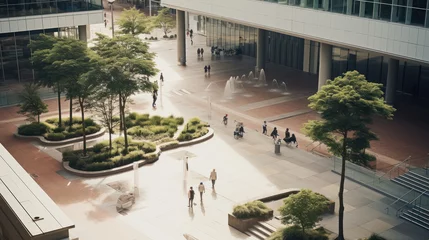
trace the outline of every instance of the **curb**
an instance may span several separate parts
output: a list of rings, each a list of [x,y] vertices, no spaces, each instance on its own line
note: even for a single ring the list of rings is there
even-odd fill
[[[83,136],[69,139],[60,141],[51,141],[47,140],[42,136],[27,136],[21,135],[16,131],[13,135],[18,138],[29,139],[35,139],[37,140],[45,146],[59,146],[66,145],[83,141]],[[90,140],[101,137],[105,134],[105,128],[101,128],[98,132],[88,135],[87,134],[85,139]]]
[[[139,167],[143,166],[143,165],[155,162],[159,159],[159,155],[164,151],[170,150],[182,147],[184,147],[200,143],[206,141],[210,139],[214,136],[214,131],[211,127],[206,128],[209,130],[207,134],[199,138],[184,142],[179,142],[176,144],[171,145],[174,141],[161,144],[157,146],[155,152],[145,154],[145,156],[152,155],[157,155],[156,159],[150,160],[142,160],[136,161]],[[69,161],[63,163],[63,168],[68,172],[81,177],[91,178],[107,176],[124,172],[128,171],[133,169],[134,162],[123,166],[106,170],[96,171],[84,171],[75,169],[69,166]]]

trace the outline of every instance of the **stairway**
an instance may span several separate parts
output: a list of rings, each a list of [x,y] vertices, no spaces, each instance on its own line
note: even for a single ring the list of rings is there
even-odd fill
[[[412,223],[428,230],[429,230],[429,210],[416,206],[413,207],[413,208],[407,211],[400,215],[400,218],[402,218]]]
[[[246,231],[245,234],[246,234],[254,238],[255,239],[263,240],[267,239],[270,235],[276,231],[276,228],[273,227],[265,222],[259,222],[257,223]]]
[[[420,193],[422,193],[426,191],[425,195],[429,196],[429,191],[427,191],[429,188],[429,177],[422,174],[424,173],[422,172],[411,170],[404,174],[397,177],[391,180],[394,182],[410,189],[412,189]]]

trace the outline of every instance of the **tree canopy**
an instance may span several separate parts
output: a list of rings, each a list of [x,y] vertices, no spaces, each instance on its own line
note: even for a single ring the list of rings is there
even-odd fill
[[[163,9],[159,11],[157,16],[154,17],[153,22],[156,26],[158,26],[163,30],[164,34],[164,36],[168,36],[168,33],[170,33],[172,28],[173,29],[176,25],[176,19],[173,18],[170,13],[170,9],[168,8],[163,8]]]
[[[37,122],[40,123],[40,115],[43,113],[47,113],[48,111],[48,105],[42,101],[40,97],[38,92],[39,86],[35,84],[31,83],[29,84],[25,84],[24,87],[23,91],[19,94],[19,98],[21,103],[19,104],[20,109],[17,113],[27,116],[27,120],[31,121],[32,122],[36,121],[36,116],[37,118]]]
[[[131,7],[133,8],[123,10],[120,17],[117,22],[120,27],[122,33],[126,34],[130,34],[134,36],[141,34],[146,34],[150,33],[153,28],[153,24],[151,22],[150,18],[148,17],[143,13],[138,10],[134,7]]]

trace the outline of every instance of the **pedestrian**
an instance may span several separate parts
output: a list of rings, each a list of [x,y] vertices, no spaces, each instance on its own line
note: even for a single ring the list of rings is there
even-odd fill
[[[273,140],[277,140],[276,139],[278,135],[278,132],[276,127],[274,127],[274,128],[270,135],[273,139]]]
[[[187,33],[186,31],[187,36],[189,36],[189,29],[187,29]]]
[[[208,75],[210,75],[211,66],[209,64],[207,68],[208,72]]]
[[[288,128],[286,128],[285,135],[285,139],[291,138],[290,137],[290,133]]]
[[[216,180],[217,180],[217,173],[214,168],[210,174],[210,179],[212,183],[212,188],[214,188]]]
[[[185,166],[187,172],[189,169],[188,161],[188,157],[186,157],[185,160]]]
[[[205,49],[201,48],[201,57],[203,57],[204,50]]]
[[[263,134],[267,135],[267,124],[265,120],[262,126]]]
[[[208,70],[208,68],[206,64],[204,68],[205,75],[206,77]]]
[[[197,50],[197,54],[199,58],[200,56],[201,51],[199,47]]]
[[[161,71],[160,77],[160,81],[163,83],[164,82],[164,78],[162,73]]]
[[[193,40],[191,36],[191,45],[193,45]]]
[[[104,22],[106,28],[107,26],[107,20],[105,18]]]
[[[157,90],[154,90],[153,93],[153,102],[152,106],[155,107],[156,107],[157,95]]]
[[[205,192],[205,185],[204,187],[203,182],[200,182],[200,186],[199,184],[198,189],[200,193],[200,199],[202,203],[203,192],[204,194]]]
[[[193,30],[191,28],[189,32],[190,33],[190,37],[192,40],[193,36]]]
[[[192,187],[190,187],[190,190],[188,192],[188,201],[189,199],[188,203],[188,207],[189,207],[193,208],[193,204],[194,196],[195,193]]]

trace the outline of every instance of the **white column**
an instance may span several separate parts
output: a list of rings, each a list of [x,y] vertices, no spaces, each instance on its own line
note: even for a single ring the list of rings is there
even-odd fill
[[[353,5],[353,1],[351,0],[347,0],[347,4],[346,13],[347,15],[351,15],[352,13]]]
[[[406,11],[405,24],[411,24],[412,12],[412,8],[411,8],[413,5],[413,0],[407,0],[407,6]]]
[[[176,13],[177,34],[177,54],[179,65],[185,66],[186,64],[186,44],[185,23],[185,12],[183,11],[177,10]]]
[[[87,42],[88,38],[87,30],[87,26],[85,25],[80,25],[79,27],[78,25],[78,29],[79,39],[80,41]]]
[[[266,31],[262,29],[258,29],[258,33],[257,50],[257,64],[256,66],[258,70],[265,69],[266,55],[265,57],[266,49],[266,39],[265,35]]]
[[[331,73],[332,53],[332,46],[328,44],[321,43],[320,46],[320,59],[319,64],[320,64],[319,68],[318,85],[318,90],[320,90],[327,80],[331,78]]]
[[[379,19],[379,10],[380,6],[379,4],[380,0],[374,0],[373,7],[373,17],[371,18],[375,19]]]
[[[306,39],[305,39],[304,43],[304,47],[303,66],[303,71],[306,72],[310,72],[310,45],[311,41]]]
[[[386,86],[385,99],[386,103],[392,105],[394,104],[396,89],[396,81],[397,83],[398,74],[399,60],[391,58],[390,58],[388,62],[388,69]]]

